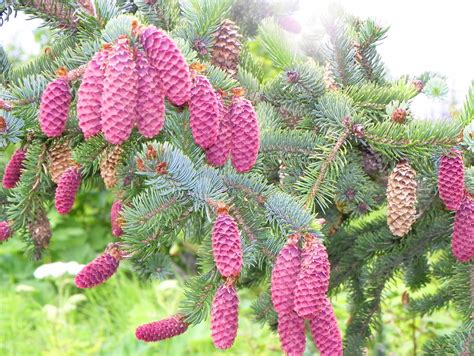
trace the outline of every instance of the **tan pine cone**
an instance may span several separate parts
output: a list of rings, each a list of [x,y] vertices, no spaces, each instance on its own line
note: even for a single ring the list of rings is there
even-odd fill
[[[69,146],[69,142],[65,141],[59,141],[50,147],[49,152],[48,166],[50,175],[53,182],[57,184],[61,175],[65,172],[64,171],[73,166],[77,166],[77,163],[73,160],[72,156],[72,152]]]
[[[100,173],[103,180],[107,189],[113,188],[117,183],[118,179],[117,174],[117,167],[120,162],[123,151],[122,147],[117,145],[107,152],[101,161],[100,166]]]
[[[212,55],[212,64],[225,70],[232,74],[236,72],[239,60],[241,49],[241,44],[240,40],[242,36],[239,32],[239,28],[235,23],[228,19],[226,19],[220,24],[219,28],[215,34],[215,40]]]
[[[327,61],[324,67],[323,82],[324,80],[325,88],[329,91],[337,91],[339,87],[338,86],[334,78],[333,73],[331,69],[329,61],[328,63]]]
[[[40,209],[37,213],[34,221],[31,221],[28,226],[28,229],[34,242],[35,247],[39,249],[45,249],[48,245],[52,235],[50,223],[44,210]]]
[[[396,236],[401,237],[407,234],[416,219],[416,207],[417,195],[416,197],[417,184],[415,177],[416,173],[407,161],[401,161],[396,166],[390,175],[388,181],[387,191],[388,213],[388,217],[387,221],[391,232]]]

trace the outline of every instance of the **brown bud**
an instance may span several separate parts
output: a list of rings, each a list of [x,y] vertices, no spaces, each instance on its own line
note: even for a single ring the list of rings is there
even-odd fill
[[[150,160],[152,159],[156,159],[157,157],[157,152],[153,145],[149,144],[147,147],[146,158]]]
[[[139,171],[145,171],[145,167],[144,163],[142,159],[137,157],[136,160],[136,164],[138,172]]]
[[[286,76],[287,74],[287,80],[289,83],[293,83],[293,84],[298,82],[300,77],[299,73],[295,71],[287,71]]]
[[[405,122],[407,117],[407,112],[405,109],[401,108],[397,108],[392,114],[391,117],[392,121],[396,122],[401,124]]]
[[[6,130],[7,128],[7,124],[5,118],[2,116],[0,116],[0,132],[2,132]]]

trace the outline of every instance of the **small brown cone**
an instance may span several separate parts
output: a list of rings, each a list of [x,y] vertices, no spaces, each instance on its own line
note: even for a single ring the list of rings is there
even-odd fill
[[[416,196],[417,184],[415,178],[416,173],[407,161],[401,161],[396,166],[390,175],[388,181],[387,191],[388,213],[388,217],[387,221],[391,232],[396,236],[401,237],[407,234],[416,219]]]
[[[241,36],[239,32],[239,28],[235,23],[228,19],[226,19],[220,24],[219,28],[215,34],[215,40],[212,55],[212,64],[225,70],[232,74],[236,72],[239,60],[241,49],[241,41],[240,43]]]
[[[40,209],[37,213],[34,221],[31,221],[28,226],[28,229],[34,242],[35,247],[40,250],[45,249],[49,244],[52,234],[50,223],[44,210]]]
[[[103,180],[107,189],[111,189],[116,185],[118,180],[117,171],[117,167],[120,162],[123,151],[122,147],[117,145],[112,148],[111,150],[107,151],[100,164],[100,173]]]
[[[72,152],[67,141],[59,141],[50,147],[49,152],[48,166],[52,181],[57,184],[61,175],[69,168],[77,165],[72,157]]]

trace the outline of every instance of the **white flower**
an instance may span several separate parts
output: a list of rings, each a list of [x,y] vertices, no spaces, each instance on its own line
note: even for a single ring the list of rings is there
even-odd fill
[[[49,278],[47,277],[57,278],[67,274],[74,276],[85,266],[73,261],[70,262],[56,262],[42,265],[37,268],[34,272],[34,277],[38,279]]]

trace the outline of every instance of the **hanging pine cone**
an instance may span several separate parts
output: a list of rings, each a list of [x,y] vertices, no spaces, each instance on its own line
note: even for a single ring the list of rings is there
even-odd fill
[[[324,245],[320,242],[316,236],[310,235],[305,236],[305,245],[302,252],[301,268],[299,273],[294,292],[294,309],[301,318],[309,319],[315,316],[319,312],[324,299],[328,290],[330,273],[330,267],[327,253]]]
[[[324,298],[321,310],[315,318],[311,319],[310,323],[311,333],[316,345],[318,348],[321,356],[343,356],[343,347],[341,334],[337,322],[337,320],[334,314],[333,308],[328,298]]]
[[[177,336],[183,333],[187,330],[188,326],[183,320],[183,317],[180,315],[176,315],[169,318],[155,322],[150,323],[139,326],[136,330],[135,334],[137,339],[147,342],[152,342],[159,341]]]
[[[46,212],[42,209],[40,209],[36,212],[35,219],[28,224],[28,229],[29,231],[35,246],[38,249],[45,249],[49,244],[52,234],[50,223],[47,217]]]
[[[72,152],[67,141],[61,141],[56,143],[49,149],[48,166],[49,171],[52,181],[57,184],[61,176],[68,168],[77,166],[77,163],[73,160],[72,156]]]
[[[160,79],[160,83],[166,95],[173,104],[177,105],[182,105],[189,101],[192,84],[191,78],[188,66],[184,57],[179,49],[171,38],[153,26],[148,26],[141,31],[140,41],[152,66],[156,68]]]
[[[14,188],[20,179],[22,173],[23,163],[26,157],[26,152],[21,149],[17,149],[12,156],[5,169],[2,182],[4,188],[9,189]]]
[[[151,138],[159,134],[164,125],[165,115],[165,110],[164,95],[160,86],[160,80],[157,70],[150,65],[148,60],[143,52],[138,51],[136,60],[138,75],[137,119],[137,126],[140,133],[147,138]]]
[[[11,237],[11,230],[10,226],[7,221],[0,221],[0,242],[1,242],[5,241]]]
[[[121,144],[128,138],[136,121],[137,83],[138,76],[135,62],[133,58],[133,54],[127,38],[119,38],[109,54],[107,67],[105,71],[105,78],[103,84],[103,92],[101,100],[101,124],[105,139],[112,144]]]
[[[122,219],[120,213],[121,215],[122,207],[122,200],[116,200],[112,205],[110,213],[110,217],[112,229],[112,234],[117,237],[121,236],[123,233],[123,231],[121,227]]]
[[[70,91],[69,84],[66,76],[61,76],[48,84],[43,93],[41,98],[39,120],[41,129],[44,134],[49,137],[56,137],[61,135],[65,129],[69,111],[69,107],[72,97]]]
[[[103,283],[115,274],[119,266],[119,263],[122,258],[122,252],[112,244],[111,244],[102,255],[97,257],[83,268],[75,277],[75,283],[78,288],[91,288]]]
[[[474,198],[467,194],[464,198],[459,208],[456,213],[451,245],[453,254],[460,262],[469,262],[474,256]]]
[[[396,166],[390,175],[388,181],[387,191],[388,213],[388,225],[393,235],[400,237],[406,235],[415,221],[416,215],[416,196],[417,184],[415,178],[416,173],[407,161],[401,161]]]
[[[294,304],[294,292],[301,264],[301,254],[298,245],[298,235],[292,235],[280,251],[272,271],[271,282],[271,295],[274,308],[277,313],[287,313],[293,310]]]
[[[214,260],[218,269],[222,276],[227,277],[235,276],[240,273],[242,264],[242,257],[241,242],[238,228],[234,219],[226,213],[220,213],[215,222],[212,231],[212,247]]]
[[[205,76],[197,75],[194,79],[191,94],[191,98],[189,103],[190,121],[190,125],[194,140],[196,144],[205,149],[209,148],[216,142],[219,128],[219,118],[220,114],[219,109],[218,99],[210,82]]]
[[[211,317],[211,337],[216,348],[223,349],[229,349],[233,344],[237,334],[238,324],[238,310],[239,300],[235,288],[231,285],[223,285],[217,290],[212,304]]]
[[[61,214],[65,214],[69,213],[72,208],[74,204],[75,198],[81,182],[81,176],[78,169],[75,167],[71,167],[66,170],[60,178],[56,189],[55,196],[55,206],[57,211]]]
[[[219,113],[219,126],[218,135],[215,144],[210,147],[206,151],[206,155],[207,161],[211,164],[215,166],[223,166],[226,162],[230,155],[232,134],[232,126],[229,115],[229,110],[225,107],[220,94],[216,93],[218,99]]]
[[[249,171],[253,166],[257,159],[260,144],[259,129],[256,113],[251,102],[243,98],[236,98],[235,97],[230,109],[230,117],[232,125],[232,142],[231,147],[232,163],[234,167],[238,172],[243,173]]]
[[[109,48],[108,46],[95,54],[88,64],[83,76],[82,81],[77,94],[77,116],[79,125],[86,139],[97,134],[101,131],[101,98],[103,90],[103,82],[105,78],[105,70],[109,53]]]
[[[212,55],[212,64],[225,70],[232,74],[236,72],[240,58],[241,46],[242,46],[240,41],[242,36],[239,33],[239,28],[235,23],[228,19],[226,19],[220,24],[219,28],[215,34],[215,40]]]
[[[288,355],[297,356],[302,355],[305,349],[306,342],[305,329],[304,319],[300,318],[295,311],[291,311],[287,313],[282,313],[278,315],[278,332],[280,340],[282,350]]]
[[[457,150],[452,150],[450,154],[442,156],[439,168],[438,177],[438,182],[439,196],[443,201],[447,209],[456,211],[460,206],[464,193],[464,166],[461,152]]]
[[[119,163],[120,163],[123,151],[122,147],[117,145],[112,148],[109,152],[108,151],[100,163],[100,173],[105,185],[107,189],[113,188],[117,183],[118,179],[118,175],[117,171]]]

